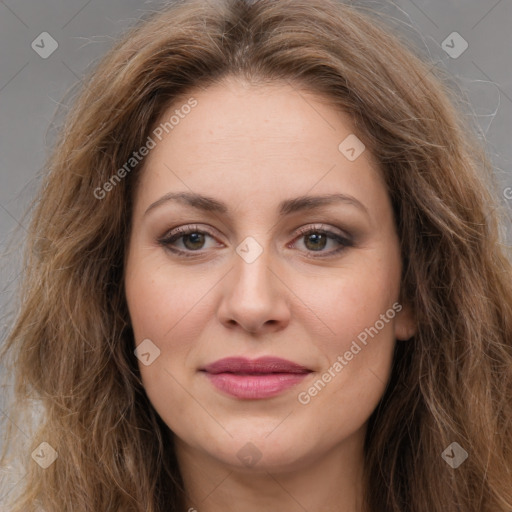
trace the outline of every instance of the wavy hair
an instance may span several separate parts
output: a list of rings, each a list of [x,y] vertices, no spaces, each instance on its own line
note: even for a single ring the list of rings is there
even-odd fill
[[[512,505],[512,275],[510,256],[500,238],[500,212],[491,164],[469,121],[456,104],[456,98],[442,71],[434,69],[375,16],[336,0],[180,0],[151,15],[130,29],[89,73],[62,126],[46,166],[41,188],[33,205],[26,242],[23,275],[16,312],[2,351],[15,391],[4,436],[3,466],[14,457],[23,459],[26,473],[10,503],[12,512],[41,510],[65,512],[118,511],[156,512],[183,510],[183,485],[168,429],[145,395],[134,353],[134,340],[124,294],[124,267],[134,192],[144,163],[139,164],[99,200],[94,191],[103,186],[147,139],[161,115],[180,97],[234,75],[250,83],[284,82],[316,93],[351,116],[359,137],[377,158],[392,202],[403,262],[400,300],[414,309],[418,332],[410,341],[396,343],[391,377],[384,396],[370,418],[365,445],[366,511],[376,512],[510,512]],[[56,450],[59,459],[44,470],[29,455],[43,440]],[[455,470],[440,455],[454,441],[469,453],[467,460]],[[31,434],[23,447],[16,424]],[[33,422],[34,404],[40,404],[40,418]]]

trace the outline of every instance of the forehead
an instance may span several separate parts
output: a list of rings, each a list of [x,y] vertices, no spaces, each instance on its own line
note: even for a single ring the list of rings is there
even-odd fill
[[[145,161],[141,186],[152,195],[175,189],[204,193],[215,191],[225,194],[232,190],[245,201],[263,193],[269,195],[303,195],[310,191],[320,193],[344,192],[352,195],[365,189],[366,196],[374,194],[383,188],[380,170],[369,150],[365,149],[356,160],[350,161],[339,147],[347,140],[357,141],[351,117],[338,109],[326,98],[287,83],[255,85],[232,79],[227,80],[205,89],[196,89],[173,103],[161,116],[159,122],[161,140],[154,136],[156,144]]]
[[[159,119],[162,126],[173,117],[176,124],[171,130],[165,130],[165,135],[172,133],[175,142],[180,144],[192,138],[195,144],[201,144],[200,149],[220,150],[228,146],[231,154],[235,153],[237,148],[245,155],[248,149],[254,148],[253,152],[264,159],[265,154],[257,153],[262,146],[268,149],[279,148],[279,155],[283,152],[297,153],[297,147],[292,147],[293,143],[302,142],[313,143],[300,148],[302,156],[309,151],[316,156],[321,151],[333,146],[338,138],[354,132],[351,116],[336,107],[329,99],[285,82],[278,82],[267,84],[250,84],[234,78],[227,78],[221,82],[205,89],[197,89],[175,101]],[[197,105],[190,110],[186,105],[190,98],[194,98]]]

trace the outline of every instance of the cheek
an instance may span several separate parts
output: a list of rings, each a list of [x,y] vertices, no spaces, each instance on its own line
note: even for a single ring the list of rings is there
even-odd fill
[[[211,286],[210,280],[205,272],[179,271],[163,262],[161,257],[152,257],[136,260],[136,254],[133,261],[137,261],[136,265],[129,265],[127,269],[126,288],[126,295],[135,335],[136,343],[147,337],[162,341],[173,338],[172,333],[182,329],[183,324],[194,329],[198,322],[190,322],[190,315],[197,315],[197,311],[201,311],[201,304],[206,298],[207,293]]]
[[[314,337],[317,352],[324,363],[316,381],[309,386],[300,389],[299,403],[306,405],[319,414],[324,410],[331,410],[330,414],[333,428],[347,421],[346,411],[351,411],[350,420],[354,425],[367,419],[382,396],[390,373],[395,342],[394,331],[394,320],[401,307],[397,302],[400,288],[400,270],[399,261],[394,254],[389,259],[377,258],[360,259],[357,264],[349,265],[341,271],[328,278],[317,280],[314,288],[304,282],[303,294],[307,293],[308,305],[316,314],[312,316],[321,335]]]
[[[386,313],[398,299],[400,287],[400,271],[399,260],[393,257],[377,258],[370,254],[349,262],[342,268],[333,269],[331,273],[313,277],[297,279],[294,293],[303,300],[310,312],[309,317],[314,324],[311,328],[316,328],[318,335],[315,339],[324,344],[323,351],[330,353],[341,350],[366,329],[374,325],[381,315]],[[382,329],[385,335],[391,334],[395,311],[390,311],[391,320]]]
[[[213,286],[218,278],[213,279],[206,271],[200,271],[191,267],[181,271],[170,265],[162,255],[153,254],[146,257],[134,253],[132,263],[127,266],[126,295],[133,328],[136,347],[148,338],[160,351],[154,362],[146,366],[140,359],[138,363],[144,387],[151,401],[163,412],[172,404],[174,413],[185,412],[191,405],[190,397],[181,388],[188,376],[197,365],[196,354],[200,347],[198,341],[203,337],[207,322],[211,322],[212,314],[210,298]]]
[[[133,265],[128,264],[125,290],[133,329],[136,347],[148,338],[159,349],[159,354],[150,365],[145,365],[140,358],[138,364],[144,389],[153,405],[169,426],[179,430],[180,422],[176,425],[176,418],[187,417],[194,403],[184,388],[184,374],[193,363],[189,364],[190,354],[194,347],[193,341],[198,339],[203,328],[200,324],[201,319],[208,316],[201,312],[201,305],[209,288],[206,276],[202,277],[198,275],[191,279],[190,274],[176,271],[155,257],[139,258],[134,254]]]

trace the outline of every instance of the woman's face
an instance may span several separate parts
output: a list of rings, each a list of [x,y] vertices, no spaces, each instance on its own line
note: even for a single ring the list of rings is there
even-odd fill
[[[375,161],[355,137],[350,117],[340,113],[316,96],[284,84],[252,86],[229,80],[186,97],[162,116],[162,123],[174,119],[154,132],[135,200],[126,270],[126,296],[138,351],[139,365],[145,390],[155,409],[176,436],[178,452],[200,455],[235,467],[296,469],[324,455],[361,449],[367,421],[382,395],[389,377],[395,341],[413,335],[412,317],[406,307],[398,303],[401,269],[400,252],[390,201]]]

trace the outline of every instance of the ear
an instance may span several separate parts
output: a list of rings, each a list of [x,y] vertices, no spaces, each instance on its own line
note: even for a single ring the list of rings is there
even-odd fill
[[[409,339],[416,334],[416,322],[414,313],[411,307],[406,305],[403,305],[401,310],[396,314],[394,327],[395,331],[395,339],[404,341]]]

